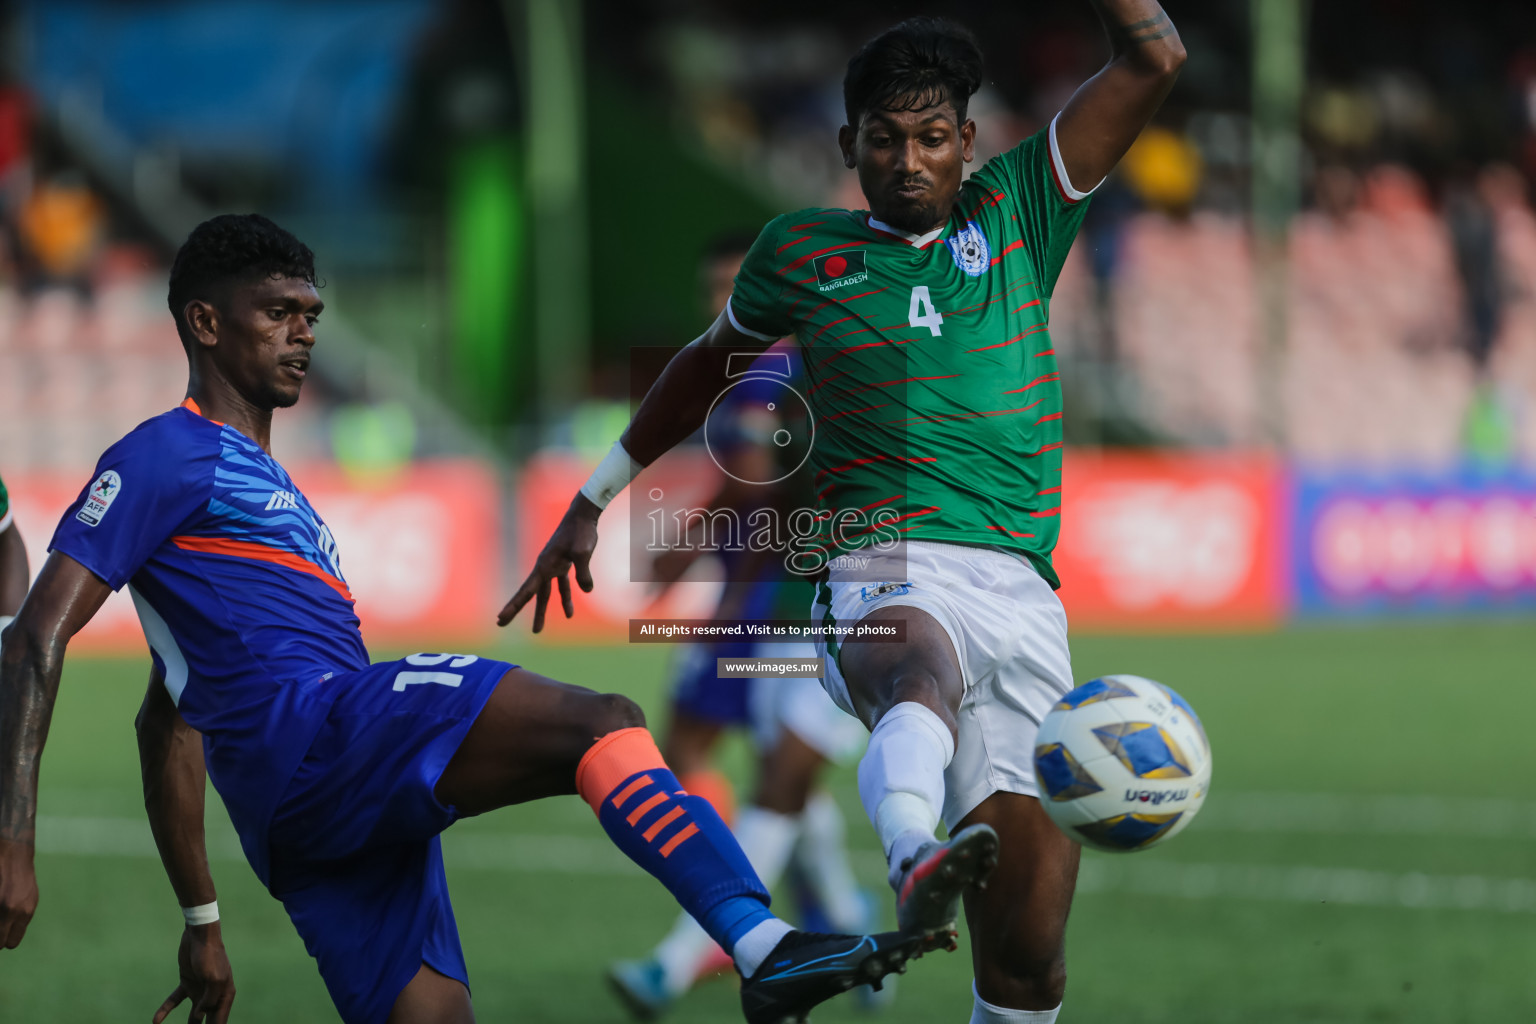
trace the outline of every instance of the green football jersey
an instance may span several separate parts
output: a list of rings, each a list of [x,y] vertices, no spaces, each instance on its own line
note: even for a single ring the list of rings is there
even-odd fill
[[[12,516],[9,504],[9,497],[2,478],[0,480],[0,531],[4,531],[11,523]]]
[[[737,329],[765,339],[795,334],[804,350],[807,398],[815,430],[809,457],[826,551],[851,551],[897,532],[905,538],[1001,548],[1023,553],[1053,586],[1060,585],[1050,562],[1059,528],[1063,404],[1057,365],[1047,325],[1050,295],[1086,210],[1086,197],[1068,184],[1053,145],[1054,124],[981,167],[964,183],[948,223],[920,238],[883,225],[864,211],[809,209],[776,218],[763,230],[741,268],[727,309]]]

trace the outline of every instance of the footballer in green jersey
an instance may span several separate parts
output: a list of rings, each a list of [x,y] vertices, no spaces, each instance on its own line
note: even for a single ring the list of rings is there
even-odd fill
[[[20,534],[15,525],[8,492],[3,481],[0,479],[0,628],[4,627],[16,613],[26,593],[29,580],[27,557]]]
[[[1054,1023],[1065,991],[1065,932],[1081,850],[1044,815],[1032,763],[1038,723],[1072,683],[1065,618],[1050,560],[1059,518],[1062,397],[1047,325],[1051,292],[1081,219],[1087,194],[1116,166],[1166,97],[1186,57],[1177,32],[1156,0],[1087,0],[1107,32],[1111,57],[1044,129],[963,179],[977,136],[966,106],[983,81],[980,47],[968,30],[938,18],[909,19],[868,42],[850,61],[843,85],[847,120],[837,139],[845,164],[857,173],[868,211],[808,209],[776,219],[763,231],[739,275],[725,315],[672,359],[614,448],[577,495],[499,620],[504,624],[531,600],[538,632],[557,584],[566,616],[573,614],[569,573],[588,591],[601,509],[632,477],[703,424],[735,356],[792,333],[803,347],[813,425],[809,459],[815,480],[815,552],[830,556],[819,568],[812,622],[825,622],[823,687],[872,731],[859,771],[859,794],[887,856],[900,928],[952,949],[959,902],[945,886],[962,879],[975,971],[971,1024]],[[835,644],[831,632],[851,624],[891,641]],[[942,819],[950,839],[933,838]]]
[[[1051,291],[1084,214],[1087,198],[1064,181],[1053,125],[983,166],[963,184],[945,222],[921,234],[901,229],[866,211],[810,209],[778,217],[762,232],[737,277],[728,315],[737,331],[766,340],[794,334],[804,349],[809,401],[816,431],[810,451],[820,521],[829,525],[829,549],[857,549],[894,531],[910,539],[1007,548],[1023,553],[1054,584],[1050,555],[1056,541],[1061,489],[1062,393],[1047,322]]]

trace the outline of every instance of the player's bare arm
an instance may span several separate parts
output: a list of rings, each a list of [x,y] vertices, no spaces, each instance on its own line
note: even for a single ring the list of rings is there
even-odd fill
[[[38,890],[33,866],[38,771],[60,680],[66,644],[89,621],[111,592],[107,585],[73,559],[55,552],[48,560],[7,633],[0,659],[0,948],[15,948],[21,941],[38,904]]]
[[[181,907],[201,907],[214,902],[217,897],[207,860],[204,826],[206,771],[201,734],[188,725],[177,710],[159,673],[152,671],[144,701],[135,722],[146,811],[166,873]],[[228,1017],[235,993],[231,967],[222,940],[219,921],[185,925],[178,954],[179,983],[155,1013],[152,1024],[160,1024],[182,1000],[191,1000],[193,1020],[200,1018],[222,1024]]]
[[[620,442],[633,460],[645,467],[702,427],[726,377],[731,354],[763,352],[771,342],[736,331],[727,314],[723,313],[707,331],[676,354],[647,393]],[[566,618],[574,616],[569,574],[574,566],[577,584],[587,593],[594,587],[589,564],[597,542],[597,521],[602,509],[579,492],[542,550],[529,576],[498,616],[498,625],[507,625],[530,600],[536,600],[532,632],[542,631],[553,582],[558,584]]]
[[[1113,170],[1166,98],[1187,56],[1175,26],[1156,0],[1091,0],[1113,48],[1108,64],[1078,89],[1062,111],[1056,126],[1057,145],[1069,179],[1080,188],[1091,188]]]

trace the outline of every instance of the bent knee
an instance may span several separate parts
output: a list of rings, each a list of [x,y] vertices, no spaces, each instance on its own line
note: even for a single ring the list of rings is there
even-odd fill
[[[634,701],[622,694],[598,694],[594,700],[591,723],[592,736],[597,737],[628,728],[643,728],[646,724],[644,712]]]

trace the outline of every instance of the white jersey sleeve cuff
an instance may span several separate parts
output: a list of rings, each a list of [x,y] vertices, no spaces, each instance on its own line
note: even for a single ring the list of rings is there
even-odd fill
[[[0,517],[0,533],[2,533],[12,525],[14,517],[13,511],[8,509],[4,515]]]
[[[737,318],[732,307],[732,301],[727,299],[726,312],[732,326],[737,332],[749,337],[766,342],[778,341],[778,337],[753,330],[743,326]]]
[[[1057,122],[1060,116],[1059,111],[1050,124],[1048,134],[1050,155],[1054,177],[1065,199],[1072,204],[1088,197],[1103,183],[1103,179],[1085,191],[1080,191],[1074,187],[1069,178],[1060,153],[1057,138]]]

